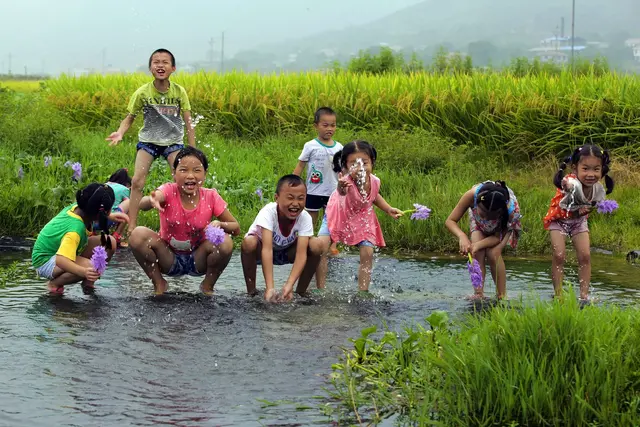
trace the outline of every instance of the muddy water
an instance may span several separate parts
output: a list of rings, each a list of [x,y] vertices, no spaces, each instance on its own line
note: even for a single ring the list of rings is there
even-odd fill
[[[399,331],[406,322],[420,321],[436,308],[458,313],[472,307],[463,297],[472,292],[464,261],[459,257],[400,259],[379,255],[373,277],[374,300],[355,299],[357,260],[356,254],[342,254],[330,262],[328,293],[309,299],[298,299],[292,304],[271,305],[245,295],[239,256],[235,255],[216,288],[215,298],[200,297],[196,278],[170,280],[170,296],[152,297],[150,284],[127,250],[117,255],[98,285],[96,296],[84,296],[77,286],[69,288],[61,300],[43,296],[44,284],[33,277],[17,280],[0,290],[0,425],[64,425],[87,426],[160,425],[189,426],[230,425],[329,425],[331,421],[315,409],[330,368],[349,338],[358,335],[361,328],[384,322]],[[594,295],[601,300],[625,304],[638,301],[640,290],[639,269],[606,255],[593,256]],[[507,259],[509,297],[550,299],[552,294],[548,260]],[[6,250],[0,252],[0,264],[29,260],[28,248]],[[276,281],[283,284],[289,268],[276,266]]]

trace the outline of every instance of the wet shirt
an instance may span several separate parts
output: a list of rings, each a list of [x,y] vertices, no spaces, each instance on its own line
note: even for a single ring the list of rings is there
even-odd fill
[[[74,261],[87,245],[89,232],[86,228],[85,224],[81,217],[72,211],[78,206],[76,204],[65,207],[62,211],[46,224],[39,234],[32,250],[32,263],[35,268],[41,267],[54,255],[60,255]]]
[[[200,188],[198,204],[194,209],[189,210],[184,208],[181,201],[179,189],[177,183],[167,183],[158,188],[165,196],[164,210],[159,213],[160,219],[160,238],[166,242],[175,253],[190,253],[198,247],[205,238],[204,230],[214,217],[218,217],[228,208],[226,203],[215,189]]]
[[[168,91],[163,93],[157,90],[152,81],[140,87],[131,97],[128,107],[128,113],[136,117],[141,111],[143,114],[144,124],[139,133],[139,142],[150,143],[161,146],[169,146],[175,144],[182,144],[184,136],[184,122],[181,113],[191,110],[189,99],[184,88],[175,83],[171,82]]]
[[[293,245],[298,237],[312,237],[314,234],[312,221],[311,217],[307,211],[303,210],[297,218],[290,232],[285,236],[280,229],[278,218],[278,210],[276,202],[271,202],[263,207],[258,214],[247,232],[246,236],[256,236],[262,242],[262,229],[266,229],[272,232],[273,236],[273,250],[283,250]]]
[[[305,144],[299,159],[301,161],[307,162],[306,178],[307,192],[308,195],[324,196],[330,196],[337,186],[337,173],[333,171],[333,157],[337,152],[342,150],[343,146],[335,140],[333,146],[327,146],[317,139],[313,139]]]
[[[562,189],[556,189],[556,193],[552,199],[547,213],[543,219],[545,229],[549,229],[549,227],[553,221],[579,218],[582,216],[588,217],[588,213],[596,206],[597,202],[604,200],[606,196],[606,191],[600,182],[593,185],[591,199],[588,199],[584,194],[582,184],[577,178],[576,174],[569,174],[563,178],[561,185]]]

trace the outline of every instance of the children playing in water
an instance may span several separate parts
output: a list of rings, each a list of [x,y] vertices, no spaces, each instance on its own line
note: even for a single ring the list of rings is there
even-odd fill
[[[145,227],[138,227],[132,232],[129,243],[134,256],[153,284],[156,295],[163,294],[167,289],[167,282],[164,278],[163,274],[173,277],[182,275],[205,276],[199,288],[206,295],[211,295],[216,282],[230,260],[234,243],[229,235],[237,235],[240,231],[240,226],[228,209],[226,203],[216,190],[203,187],[208,167],[207,158],[201,151],[193,147],[183,147],[175,156],[173,168],[174,182],[163,185],[141,200],[140,206],[141,210],[158,209],[160,218],[160,233]],[[225,233],[223,242],[217,245],[205,239],[205,228],[210,224],[214,227],[220,227]]]
[[[156,49],[149,58],[149,68],[155,80],[140,87],[131,97],[128,107],[128,114],[121,123],[118,129],[107,137],[111,145],[117,145],[131,126],[139,113],[143,112],[144,124],[139,133],[134,173],[131,189],[128,234],[136,227],[140,202],[147,176],[153,161],[162,155],[171,167],[179,150],[183,147],[184,128],[186,123],[188,142],[190,146],[195,147],[195,133],[191,121],[191,108],[188,96],[184,88],[169,80],[172,73],[176,71],[176,63],[174,55],[166,49]]]
[[[613,191],[614,185],[613,179],[608,176],[610,160],[609,153],[596,145],[589,144],[576,148],[573,153],[562,161],[553,181],[557,188],[555,196],[552,198],[549,209],[543,220],[545,229],[549,230],[553,252],[552,265],[552,279],[556,298],[562,297],[562,284],[564,273],[565,251],[565,241],[567,237],[571,238],[576,251],[579,267],[578,271],[581,300],[588,300],[591,275],[590,244],[589,231],[587,219],[588,215],[605,196]],[[569,164],[571,168],[571,173],[565,176],[564,171]],[[607,191],[599,181],[604,177]]]
[[[489,262],[491,273],[497,288],[497,295],[500,299],[506,297],[506,273],[502,252],[507,243],[515,249],[522,229],[520,221],[521,216],[518,202],[512,190],[502,181],[487,181],[476,185],[464,194],[445,222],[446,226],[450,232],[458,238],[460,253],[465,255],[471,253],[472,257],[479,262],[482,273],[482,285],[475,289],[475,298],[483,298],[486,273],[486,261]],[[471,238],[459,227],[458,223],[467,210],[469,214]]]
[[[306,198],[306,187],[304,182],[298,175],[285,175],[277,182],[275,200],[262,208],[251,225],[242,242],[241,259],[248,295],[257,295],[256,274],[257,264],[261,263],[266,287],[264,299],[270,302],[292,300],[294,284],[300,279],[296,292],[302,295],[306,294],[306,289],[318,263],[322,249],[314,237],[311,215],[304,209]],[[276,291],[273,274],[273,265],[294,264],[279,296]],[[302,280],[303,270],[307,280]]]
[[[115,197],[112,188],[103,184],[93,183],[76,192],[76,203],[62,209],[58,215],[48,222],[38,235],[32,251],[32,263],[39,276],[48,279],[47,286],[50,293],[60,295],[64,293],[64,286],[81,281],[83,292],[88,293],[94,291],[94,283],[101,276],[92,265],[90,261],[94,248],[99,245],[105,246],[108,262],[116,248],[116,241],[109,233],[108,220],[125,222],[129,219],[123,212],[111,212]],[[102,231],[100,236],[90,236],[94,220],[100,224]]]
[[[333,169],[333,156],[343,148],[339,142],[333,140],[336,128],[337,117],[335,112],[330,107],[321,107],[314,113],[314,126],[318,136],[305,144],[293,173],[295,175],[302,176],[302,172],[306,167],[306,176],[307,196],[305,208],[311,216],[315,230],[317,225],[320,209],[325,210],[330,196],[336,188],[338,178],[337,174]],[[332,243],[332,253],[337,254],[336,244]]]
[[[330,197],[318,236],[323,255],[316,274],[317,285],[320,289],[325,287],[327,268],[327,252],[331,242],[340,242],[350,246],[358,246],[360,254],[360,262],[358,278],[358,290],[368,291],[370,287],[374,248],[386,246],[381,228],[374,209],[374,205],[395,219],[402,216],[402,211],[390,206],[380,194],[380,179],[372,174],[377,156],[376,150],[366,141],[357,140],[349,143],[340,151],[335,154],[333,159],[334,171],[340,173],[337,188]],[[306,286],[309,284],[300,280],[302,285]]]

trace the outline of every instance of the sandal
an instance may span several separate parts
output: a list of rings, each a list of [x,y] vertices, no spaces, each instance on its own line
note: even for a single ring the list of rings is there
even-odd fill
[[[49,284],[47,284],[47,288],[50,295],[55,296],[62,296],[64,292],[64,286],[53,286]]]

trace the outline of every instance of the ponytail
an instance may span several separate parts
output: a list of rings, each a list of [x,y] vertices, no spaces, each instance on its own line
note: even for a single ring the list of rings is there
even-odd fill
[[[560,164],[558,170],[554,176],[553,182],[555,186],[559,189],[562,189],[562,181],[564,177],[564,171],[572,159],[572,156],[566,156]]]
[[[101,230],[101,245],[108,249],[112,249],[111,242],[109,235],[108,216],[115,201],[115,196],[113,190],[110,186],[96,183],[93,183],[76,193],[76,199],[78,206],[86,216],[82,219],[93,221],[97,219]]]
[[[339,150],[341,151],[336,152],[333,157],[333,171],[337,173],[342,171],[343,167],[342,157],[343,151],[344,150]]]
[[[602,173],[605,180],[606,194],[610,194],[614,188],[614,181],[608,174],[610,170],[609,163],[610,165],[610,154],[608,150],[603,150],[602,155]]]

